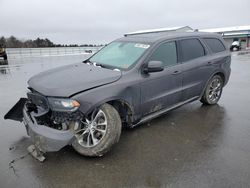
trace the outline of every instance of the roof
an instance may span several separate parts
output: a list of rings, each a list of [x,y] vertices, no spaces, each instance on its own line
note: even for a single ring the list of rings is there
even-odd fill
[[[192,30],[192,28],[188,26],[180,26],[176,27],[163,28],[153,29],[143,30],[127,33],[125,33],[124,36],[133,35],[143,34],[154,33],[166,32],[175,31],[185,31]]]
[[[119,41],[127,41],[134,42],[149,43],[153,43],[164,40],[176,38],[187,37],[205,36],[220,37],[220,35],[216,34],[209,33],[203,32],[182,32],[170,31],[172,32],[150,33],[139,34],[133,35],[129,35],[125,37],[116,40]]]
[[[250,25],[244,25],[246,26],[242,26],[226,27],[219,28],[203,29],[202,29],[198,31],[210,32],[221,33],[228,32],[243,31],[248,31],[246,30],[250,31]]]

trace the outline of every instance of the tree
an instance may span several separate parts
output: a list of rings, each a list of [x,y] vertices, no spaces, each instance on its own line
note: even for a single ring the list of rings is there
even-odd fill
[[[2,36],[1,38],[0,36],[0,45],[3,45],[4,47],[11,48],[27,48],[44,47],[77,47],[80,45],[76,44],[55,44],[47,38],[43,39],[42,39],[38,37],[37,39],[33,40],[28,40],[22,41],[13,36],[11,36],[8,38],[6,38]],[[84,44],[83,44],[79,46],[81,46],[82,47],[89,47],[98,46],[102,46],[102,45]]]
[[[18,40],[13,36],[12,36],[8,38],[7,37],[6,43],[6,47],[13,48],[18,48],[22,47],[22,42]]]
[[[5,37],[2,36],[0,39],[0,46],[6,46],[6,41]]]

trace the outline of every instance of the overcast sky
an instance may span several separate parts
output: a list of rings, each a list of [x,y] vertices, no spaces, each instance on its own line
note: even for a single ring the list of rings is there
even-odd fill
[[[250,0],[239,0],[235,1],[227,0],[137,0],[46,0],[0,0],[0,35],[8,36],[13,35],[21,39],[34,39],[38,37],[48,38],[55,43],[67,44],[74,43],[80,44],[89,43],[96,43],[94,44],[106,43],[118,37],[121,37],[124,33],[143,29],[147,29],[188,25],[194,28],[209,28],[229,26],[250,25]]]

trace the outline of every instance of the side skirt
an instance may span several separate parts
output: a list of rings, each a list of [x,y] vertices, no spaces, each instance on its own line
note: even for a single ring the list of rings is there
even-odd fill
[[[198,99],[199,99],[199,96],[197,96],[192,98],[191,98],[185,101],[178,103],[177,104],[172,106],[168,108],[163,109],[148,115],[144,117],[137,123],[131,126],[132,128],[141,124],[149,121],[164,114],[169,111],[177,108],[185,104],[189,103]]]

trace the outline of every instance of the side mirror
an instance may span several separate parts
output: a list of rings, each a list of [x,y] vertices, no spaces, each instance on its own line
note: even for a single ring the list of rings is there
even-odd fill
[[[164,67],[162,62],[160,61],[150,61],[150,63],[149,61],[147,65],[144,69],[143,72],[146,73],[159,72],[164,70]]]

